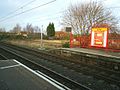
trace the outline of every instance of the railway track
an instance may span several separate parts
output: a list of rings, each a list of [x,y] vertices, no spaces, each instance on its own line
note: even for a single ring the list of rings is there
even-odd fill
[[[4,55],[7,54],[7,56],[5,56],[9,59],[15,59],[26,65],[34,70],[39,71],[40,71],[51,77],[52,77],[58,81],[62,83],[68,87],[75,90],[80,90],[78,89],[83,90],[93,90],[91,89],[86,86],[76,82],[58,73],[52,70],[50,70],[50,69],[43,66],[34,61],[33,62],[31,58],[31,60],[19,54],[16,53],[18,52],[12,52],[14,51],[7,48],[1,47],[0,48],[0,52],[1,50]],[[67,88],[63,86],[65,89]],[[10,57],[7,57],[8,55]]]
[[[8,58],[4,56],[5,55],[0,54],[0,60],[6,60]]]
[[[103,69],[105,70],[99,68],[99,72],[97,67],[97,71],[95,68],[89,66],[89,67],[85,65],[82,64],[80,67],[79,63],[77,66],[77,64],[73,65],[75,64],[73,63],[66,62],[69,64],[66,64],[64,60],[65,59],[69,59],[67,58],[63,58],[57,57],[53,55],[49,54],[48,53],[39,51],[40,52],[33,50],[31,50],[27,48],[22,48],[14,46],[15,47],[11,46],[8,45],[9,48],[14,48],[14,50],[11,49],[11,51],[19,53],[20,52],[24,52],[24,54],[27,53],[31,54],[43,59],[46,59],[55,63],[59,63],[64,66],[68,68],[70,68],[78,72],[83,72],[84,74],[91,75],[97,78],[102,79],[103,79],[108,82],[111,83],[111,82],[117,84],[119,87],[120,83],[120,80],[119,82],[120,78],[118,77],[120,74],[119,72],[113,72],[115,73],[114,75],[112,71],[108,70]],[[64,61],[64,62],[61,63],[61,61]],[[107,75],[106,73],[107,71]],[[15,51],[16,50],[18,51]],[[61,59],[63,60],[60,60]],[[88,72],[89,71],[91,72]],[[115,78],[116,77],[118,78]]]

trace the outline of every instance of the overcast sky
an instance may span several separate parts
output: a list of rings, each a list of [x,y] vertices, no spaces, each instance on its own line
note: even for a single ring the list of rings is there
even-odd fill
[[[45,30],[46,28],[46,27],[49,23],[50,22],[54,22],[56,30],[60,30],[61,26],[60,23],[62,18],[61,18],[63,14],[63,11],[67,9],[67,8],[70,4],[74,4],[83,2],[87,2],[91,0],[55,0],[57,1],[51,0],[1,0],[0,5],[0,28],[1,28],[5,27],[7,31],[13,28],[16,24],[17,23],[21,25],[24,28],[27,23],[31,23],[34,26],[39,26],[41,28],[42,24]],[[120,0],[93,0],[96,1],[103,2],[104,6],[107,7],[119,7],[117,8],[111,8],[111,9],[116,17],[120,18]],[[40,7],[36,9],[30,11],[26,13],[19,15],[15,17],[14,15],[18,14],[30,9],[44,4],[49,2],[51,1],[55,1],[51,3]],[[24,7],[22,8],[21,8],[22,6]],[[20,8],[19,10],[17,9]],[[22,5],[26,5],[24,6]],[[16,10],[18,11],[15,11]],[[15,13],[12,13],[13,12]]]

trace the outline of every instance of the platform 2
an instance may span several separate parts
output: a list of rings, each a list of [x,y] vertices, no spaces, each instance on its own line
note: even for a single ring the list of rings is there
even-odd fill
[[[40,75],[35,71],[34,71],[31,69],[27,67],[19,62],[15,60],[0,60],[0,90],[62,90],[60,89],[64,90],[66,90],[55,83],[50,81],[44,77]]]
[[[120,52],[111,52],[106,50],[105,52],[105,50],[103,51],[104,50],[93,49],[79,48],[61,48],[59,49],[64,50],[72,52],[84,53],[87,54],[99,56],[109,57],[113,58],[120,59]]]

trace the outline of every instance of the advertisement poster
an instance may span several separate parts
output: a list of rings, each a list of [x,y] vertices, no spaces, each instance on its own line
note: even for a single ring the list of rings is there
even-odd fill
[[[102,47],[107,47],[107,41],[108,37],[107,39],[108,34],[107,36],[108,32],[107,28],[92,28],[91,37],[91,46]]]

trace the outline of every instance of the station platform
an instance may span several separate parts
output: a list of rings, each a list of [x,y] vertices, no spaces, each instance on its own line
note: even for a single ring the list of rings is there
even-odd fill
[[[107,57],[115,58],[120,59],[120,52],[112,52],[105,50],[107,51],[103,50],[105,51],[102,50],[94,49],[80,48],[61,48],[59,49],[73,52],[77,52],[82,53],[95,55]]]
[[[14,60],[0,60],[0,90],[63,90],[65,89],[61,87],[55,83],[50,81],[36,72],[16,60],[12,59]]]

